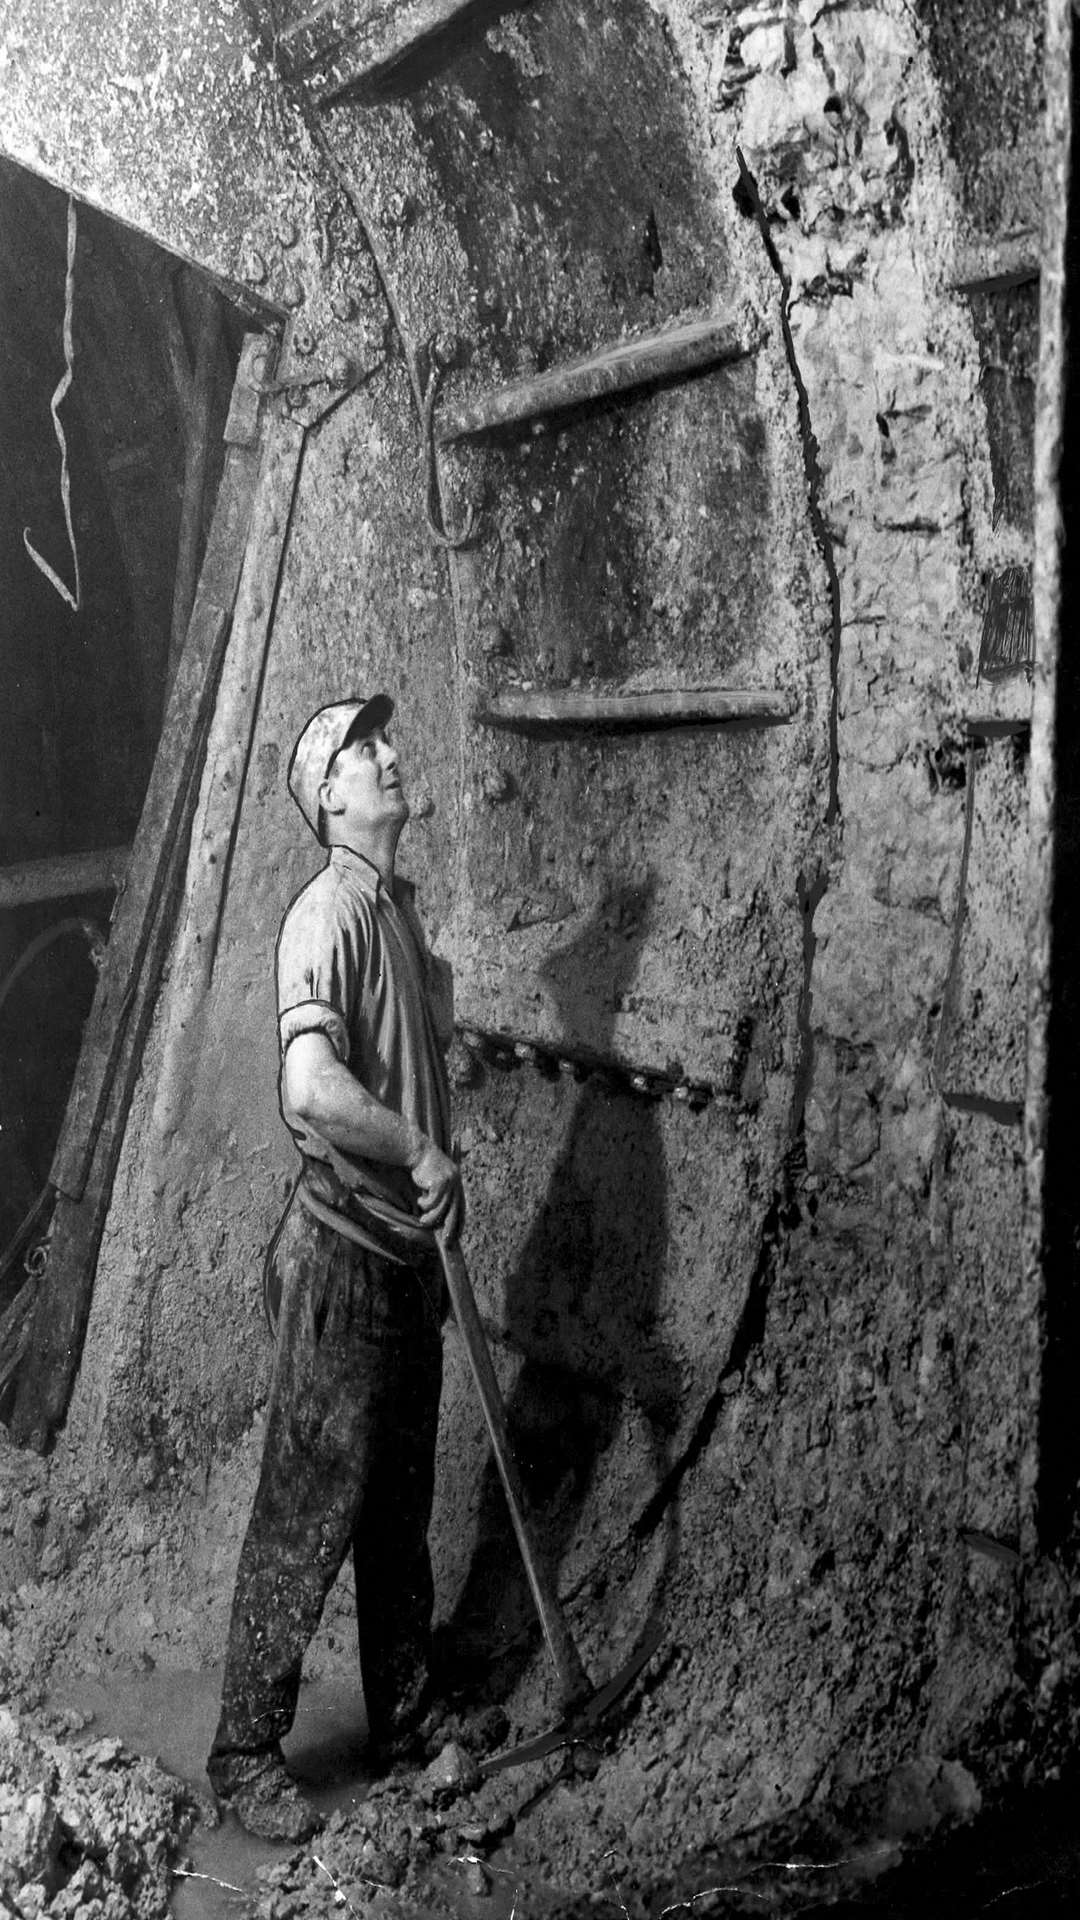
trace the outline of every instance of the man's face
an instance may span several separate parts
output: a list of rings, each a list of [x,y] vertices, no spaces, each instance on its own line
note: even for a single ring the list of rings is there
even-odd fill
[[[409,818],[409,806],[401,783],[397,751],[381,728],[349,742],[335,757],[322,788],[326,810],[337,815],[343,826],[365,834],[394,822],[402,823]]]

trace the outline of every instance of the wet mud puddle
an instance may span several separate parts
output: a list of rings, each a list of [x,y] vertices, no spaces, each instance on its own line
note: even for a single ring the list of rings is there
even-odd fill
[[[138,1755],[155,1759],[214,1806],[205,1766],[220,1704],[221,1670],[188,1671],[157,1668],[144,1672],[123,1671],[77,1677],[58,1687],[48,1703],[52,1709],[73,1709],[92,1718],[84,1739],[117,1738]],[[294,1728],[284,1744],[290,1766],[323,1816],[354,1810],[370,1791],[371,1777],[365,1766],[363,1698],[333,1680],[303,1684]],[[209,1819],[196,1827],[183,1848],[192,1872],[178,1876],[171,1906],[177,1920],[234,1920],[268,1894],[258,1870],[289,1859],[294,1847],[254,1839],[229,1814],[215,1826]],[[513,1906],[512,1891],[493,1887],[491,1897],[478,1902],[436,1868],[439,1909],[463,1917],[481,1913],[489,1920],[503,1920]],[[332,1880],[328,1874],[326,1912],[337,1912]],[[319,1838],[308,1844],[317,1858]],[[366,1911],[378,1913],[377,1900]]]

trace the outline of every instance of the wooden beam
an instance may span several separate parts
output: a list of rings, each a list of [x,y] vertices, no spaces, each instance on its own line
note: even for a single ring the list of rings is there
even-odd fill
[[[1011,237],[962,247],[955,258],[950,283],[954,290],[966,293],[1003,291],[1036,281],[1040,278],[1039,236],[1032,230]]]
[[[350,86],[382,78],[436,36],[495,9],[489,0],[401,0],[388,5],[385,0],[325,0],[278,33],[276,48],[279,65],[289,79],[301,78],[314,102],[326,103]]]
[[[169,670],[173,670],[185,639],[195,597],[203,529],[204,499],[210,454],[211,419],[216,365],[222,327],[220,301],[216,290],[207,284],[199,288],[200,306],[190,415],[188,423],[184,478],[174,590]]]
[[[208,996],[224,918],[239,819],[245,796],[277,592],[305,438],[305,430],[297,421],[278,421],[262,472],[205,759],[204,775],[193,820],[183,902],[170,961],[168,1016],[162,1041],[151,1128],[154,1138],[167,1138],[179,1126],[190,1094],[192,1053],[198,1050],[201,1014]]]
[[[155,275],[162,336],[172,375],[177,406],[186,440],[189,433],[194,404],[194,382],[190,358],[180,315],[175,282],[176,267],[170,262]]]
[[[48,900],[58,900],[114,889],[122,883],[132,849],[126,844],[93,851],[28,861],[0,868],[0,910]]]
[[[638,337],[612,343],[582,358],[481,393],[451,409],[438,426],[440,445],[663,381],[677,380],[715,365],[741,358],[756,350],[758,342],[750,340],[732,315],[716,314]]]
[[[962,723],[965,734],[970,738],[980,740],[989,740],[1008,737],[1020,737],[1031,734],[1031,717],[1005,716],[993,713],[973,713],[965,716]]]
[[[778,691],[715,688],[693,689],[670,687],[648,691],[590,688],[507,689],[495,695],[475,716],[482,725],[515,729],[630,728],[643,729],[692,724],[713,724],[729,722],[776,723],[790,719],[794,710],[792,700]]]
[[[51,1172],[52,1183],[75,1200],[81,1196],[122,1038],[125,1016],[140,972],[153,919],[159,903],[169,851],[189,823],[188,796],[193,768],[200,756],[224,650],[245,548],[260,461],[259,446],[229,446],[187,638],[169,696],[159,749],[151,775],[133,851],[87,1027],[73,1089]],[[248,336],[236,379],[246,381],[259,336]]]
[[[25,1279],[8,1306],[0,1316],[0,1399],[13,1375],[17,1372],[30,1345],[34,1305],[36,1301],[38,1282],[36,1276]]]
[[[58,1192],[53,1210],[48,1258],[33,1298],[32,1309],[20,1330],[18,1374],[9,1431],[16,1444],[46,1453],[63,1423],[80,1362],[100,1245],[105,1226],[131,1098],[153,1012],[159,975],[172,932],[174,900],[184,855],[184,839],[179,835],[165,851],[160,887],[143,967],[132,983],[130,1000],[120,1031],[118,1055],[93,1140],[90,1166],[80,1199]],[[190,786],[198,786],[197,768],[191,769]]]

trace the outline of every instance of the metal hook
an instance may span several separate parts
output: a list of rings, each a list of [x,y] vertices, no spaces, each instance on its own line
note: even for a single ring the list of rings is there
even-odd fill
[[[433,350],[429,347],[429,371],[423,394],[421,410],[422,428],[428,465],[426,503],[427,522],[433,538],[441,545],[451,550],[458,550],[468,545],[475,534],[476,516],[470,507],[463,531],[456,534],[450,533],[442,522],[441,511],[438,506],[438,479],[437,458],[434,431],[434,407],[442,372]]]

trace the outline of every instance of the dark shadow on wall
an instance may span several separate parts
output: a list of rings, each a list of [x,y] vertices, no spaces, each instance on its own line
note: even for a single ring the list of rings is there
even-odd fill
[[[628,1097],[595,1072],[581,1085],[544,1199],[506,1286],[504,1323],[510,1345],[525,1356],[506,1409],[512,1440],[546,1555],[555,1573],[580,1529],[602,1458],[616,1437],[628,1401],[640,1410],[650,1437],[654,1487],[662,1483],[670,1468],[670,1437],[677,1420],[681,1377],[657,1329],[657,1305],[669,1234],[666,1171],[655,1106],[646,1098]],[[482,1487],[475,1549],[462,1597],[442,1636],[442,1653],[451,1675],[483,1674],[493,1693],[503,1692],[528,1657],[535,1616],[494,1463],[489,1462]],[[569,1031],[581,1031],[580,996],[594,1006],[600,979],[609,1022],[592,1037],[599,1055],[610,1049],[615,1006],[634,976],[656,886],[652,881],[610,895],[576,942],[554,955],[545,970]],[[669,1508],[660,1586],[671,1572],[677,1553],[677,1507]],[[610,1554],[613,1543],[604,1537],[597,1551]]]

